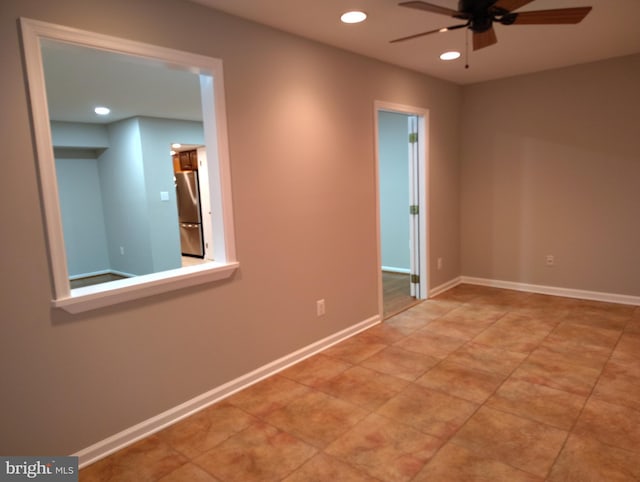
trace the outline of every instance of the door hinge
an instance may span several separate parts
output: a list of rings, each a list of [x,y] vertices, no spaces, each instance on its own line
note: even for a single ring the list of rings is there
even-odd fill
[[[419,214],[419,206],[417,205],[410,205],[409,209],[411,215],[415,215]]]
[[[420,276],[417,274],[412,274],[411,277],[411,283],[415,284],[419,284],[420,282]]]
[[[410,133],[409,136],[409,143],[417,143],[418,141],[418,134],[417,132],[415,133]]]

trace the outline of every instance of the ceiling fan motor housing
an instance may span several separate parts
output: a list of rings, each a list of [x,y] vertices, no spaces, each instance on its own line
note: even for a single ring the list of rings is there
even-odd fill
[[[469,27],[472,31],[480,33],[488,31],[492,27],[494,20],[505,25],[510,25],[515,21],[517,14],[511,13],[506,9],[495,6],[498,0],[459,0],[458,7],[459,14],[454,16],[469,21]]]

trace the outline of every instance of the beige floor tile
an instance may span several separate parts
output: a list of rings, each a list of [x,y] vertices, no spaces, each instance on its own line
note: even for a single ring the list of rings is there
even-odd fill
[[[437,358],[444,358],[464,344],[466,340],[442,335],[423,329],[416,332],[410,336],[393,345],[406,350],[412,351]]]
[[[611,353],[609,349],[599,349],[595,351],[586,349],[581,350],[577,344],[574,346],[568,346],[564,343],[556,343],[548,337],[547,337],[540,346],[530,354],[528,361],[546,361],[580,366],[597,370],[602,370],[608,359]]]
[[[378,414],[442,439],[448,439],[474,412],[479,405],[446,394],[415,385],[410,385],[404,390],[377,410]]]
[[[373,370],[359,366],[355,366],[346,370],[335,377],[317,385],[317,389],[332,396],[361,407],[369,411],[373,411],[398,393],[407,385],[408,381],[389,375],[383,374]]]
[[[287,476],[310,458],[316,454],[317,450],[292,436],[272,426],[265,423],[258,422],[229,438],[217,447],[196,458],[193,462],[220,480],[244,482],[252,481],[279,480]]]
[[[495,459],[534,475],[541,477],[545,477],[563,445],[568,433],[553,427],[487,407],[481,407],[467,422],[453,438],[451,442],[462,446],[473,452],[478,456]]]
[[[437,454],[433,459],[428,462],[418,475],[414,478],[412,482],[497,482],[501,481],[510,482],[542,482],[543,478],[532,475],[503,463],[484,456],[479,456],[468,450],[452,443],[447,443]]]
[[[201,468],[191,463],[187,463],[169,474],[159,479],[158,482],[222,482]]]
[[[316,449],[292,436],[270,425],[263,423],[255,423],[239,433],[234,435],[215,448],[194,459],[194,463],[221,480],[245,482],[252,481],[266,481],[279,480],[290,474],[310,458],[317,453]]]
[[[157,434],[158,438],[189,458],[193,458],[214,447],[232,435],[244,429],[256,419],[242,410],[224,402],[203,410],[171,426]]]
[[[603,443],[640,454],[640,412],[626,407],[590,398],[587,403],[574,429],[575,434],[596,439]]]
[[[372,414],[324,449],[327,453],[336,457],[380,480],[410,481],[441,445],[443,441],[433,436],[428,435],[404,425],[398,424],[389,419],[376,414]]]
[[[339,359],[351,364],[356,364],[369,357],[388,346],[387,344],[382,342],[377,337],[372,337],[368,339],[361,337],[354,336],[335,345],[323,351],[324,355]]]
[[[329,357],[320,353],[294,365],[281,372],[280,375],[286,378],[290,379],[307,386],[314,387],[320,383],[336,376],[352,366],[351,364],[333,357]]]
[[[563,316],[578,306],[578,300],[575,299],[549,295],[531,293],[525,300],[521,300],[518,304],[512,306],[513,311],[533,316],[541,316],[548,315],[555,316],[559,315]]]
[[[593,392],[593,398],[634,409],[640,412],[640,360],[629,362],[623,359],[612,358],[606,366]]]
[[[628,322],[626,326],[624,331],[625,333],[634,334],[640,334],[640,316],[638,316]]]
[[[256,416],[263,416],[286,405],[300,396],[309,392],[309,388],[303,385],[278,375],[266,379],[237,393],[226,399],[227,402],[242,409]]]
[[[344,401],[323,393],[315,391],[297,398],[293,403],[269,414],[265,417],[266,421],[318,448],[323,448],[349,429],[368,414],[366,410]]]
[[[440,318],[429,323],[424,329],[439,334],[465,340],[470,340],[486,329],[486,327],[479,323],[467,322],[451,321],[444,318]]]
[[[586,396],[582,396],[536,384],[515,380],[507,380],[487,402],[486,406],[536,421],[548,424],[564,430],[570,430],[577,419],[586,401]]]
[[[462,303],[467,303],[495,289],[476,285],[466,284],[460,284],[431,299],[441,301],[454,301]]]
[[[380,342],[385,344],[390,345],[402,339],[406,336],[401,330],[396,328],[387,322],[380,323],[369,329],[365,332],[377,338]]]
[[[520,315],[513,313],[508,313],[497,321],[492,325],[473,339],[474,342],[484,344],[492,347],[515,352],[528,353],[536,349],[557,324],[557,320],[551,320],[543,318],[536,318]]]
[[[80,471],[80,478],[83,482],[104,481],[130,482],[144,480],[157,480],[169,474],[188,462],[188,458],[178,452],[162,441],[157,436],[152,435],[106,458],[99,461]]]
[[[596,382],[601,371],[593,368],[572,364],[566,363],[552,359],[546,359],[540,356],[534,358],[530,357],[517,368],[510,377],[514,380],[518,380],[547,386],[553,388],[584,396],[589,395]]]
[[[512,290],[508,290],[495,288],[493,292],[489,292],[473,300],[473,303],[478,306],[482,306],[495,309],[511,309],[515,306],[520,306],[526,304],[528,300],[533,296],[531,293],[520,292]]]
[[[507,351],[477,343],[472,342],[464,345],[452,353],[447,357],[447,361],[453,362],[471,368],[490,372],[505,376],[509,375],[527,356],[527,354]]]
[[[506,314],[506,311],[502,309],[498,310],[496,309],[473,305],[463,305],[447,313],[440,318],[446,321],[463,323],[485,328],[489,326]]]
[[[430,320],[436,319],[461,306],[463,304],[456,301],[446,300],[442,300],[435,298],[437,299],[430,299],[426,300],[412,308],[411,307],[411,312],[418,313]]]
[[[423,328],[433,319],[438,318],[435,316],[426,316],[422,313],[414,312],[414,308],[413,308],[384,321],[385,324],[393,328],[406,336],[410,335]]]
[[[640,334],[627,333],[623,334],[613,352],[612,357],[616,360],[640,363]]]
[[[403,379],[409,381],[413,381],[432,367],[438,363],[440,359],[415,352],[405,350],[396,346],[391,346],[382,350],[360,363],[361,366],[367,368]]]
[[[607,328],[623,329],[624,325],[634,314],[634,307],[630,305],[617,304],[585,300],[578,300],[576,307],[570,314],[570,318],[577,322]]]
[[[582,347],[588,346],[605,348],[610,350],[614,347],[620,336],[622,329],[611,329],[574,322],[570,322],[564,321],[552,333],[553,338],[563,338],[568,339]]]
[[[630,452],[603,444],[594,439],[574,435],[570,436],[552,469],[548,481],[553,482],[636,482],[640,479],[640,458],[637,453]]]
[[[327,455],[323,453],[319,453],[290,475],[283,480],[283,482],[326,482],[330,481],[341,482],[379,482],[379,480],[371,477],[365,473],[333,457]]]
[[[446,360],[431,369],[421,377],[416,380],[416,384],[423,386],[427,388],[439,391],[479,404],[483,403],[498,387],[504,380],[505,376],[494,373],[473,369]]]

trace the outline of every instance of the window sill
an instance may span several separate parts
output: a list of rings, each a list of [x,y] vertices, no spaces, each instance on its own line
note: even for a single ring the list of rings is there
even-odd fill
[[[226,279],[232,276],[239,266],[238,262],[221,263],[217,262],[211,262],[192,266],[119,280],[101,284],[72,289],[68,297],[54,299],[51,304],[70,313],[75,314],[121,303],[201,284]]]

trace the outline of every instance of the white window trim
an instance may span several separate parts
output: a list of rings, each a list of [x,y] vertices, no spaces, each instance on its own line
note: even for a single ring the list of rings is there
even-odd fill
[[[213,58],[25,18],[20,18],[39,173],[40,187],[53,283],[53,306],[75,314],[81,312],[230,277],[240,265],[236,260],[231,191],[229,157],[222,63],[220,59]],[[185,68],[200,74],[203,100],[203,120],[208,157],[214,245],[214,261],[201,264],[75,289],[70,288],[54,157],[40,43],[42,39],[56,40],[119,53],[149,58]]]

